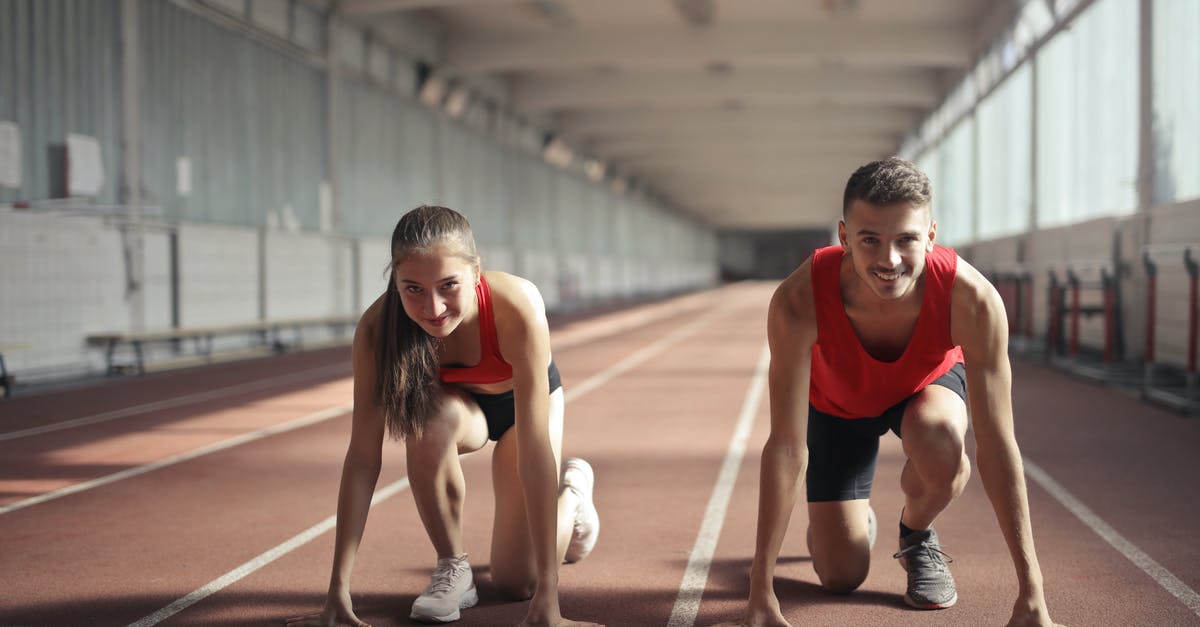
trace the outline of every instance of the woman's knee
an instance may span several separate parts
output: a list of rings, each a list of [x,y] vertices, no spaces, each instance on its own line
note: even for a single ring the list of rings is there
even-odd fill
[[[486,442],[486,426],[479,426],[472,424],[477,418],[474,414],[479,413],[478,409],[472,406],[462,394],[450,389],[444,389],[434,408],[424,419],[420,435],[409,439],[408,446],[419,449],[431,448],[440,450],[452,445],[457,445],[460,453],[476,449]],[[480,439],[484,440],[477,445],[472,441]],[[477,437],[474,431],[480,431]],[[462,450],[465,444],[467,450]]]
[[[492,581],[499,595],[514,600],[528,600],[532,597],[536,589],[536,577],[529,573],[506,572],[506,570],[493,567]]]

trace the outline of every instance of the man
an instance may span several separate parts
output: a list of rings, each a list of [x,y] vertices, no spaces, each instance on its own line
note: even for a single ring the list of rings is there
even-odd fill
[[[823,587],[836,594],[856,590],[867,575],[876,522],[868,503],[880,436],[890,429],[900,435],[907,461],[899,480],[906,502],[900,513],[899,563],[909,573],[905,602],[922,610],[953,606],[958,595],[932,522],[963,489],[971,472],[964,448],[968,411],[973,419],[981,477],[1017,570],[1019,589],[1011,625],[1051,625],[1033,544],[1021,458],[1014,438],[1006,313],[997,292],[980,273],[948,249],[934,244],[937,223],[932,219],[930,180],[908,161],[892,158],[864,165],[848,179],[838,231],[841,245],[819,250],[777,288],[769,310],[771,432],[762,454],[756,552],[751,574],[747,625],[787,625],[773,589],[773,574],[802,473],[806,472],[810,522],[808,542],[814,568]]]

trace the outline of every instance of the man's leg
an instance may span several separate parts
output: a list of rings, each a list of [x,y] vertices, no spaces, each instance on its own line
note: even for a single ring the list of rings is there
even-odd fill
[[[808,545],[812,558],[814,568],[823,587],[834,593],[841,594],[852,592],[866,579],[870,564],[870,546],[868,538],[868,499],[814,502],[808,503],[809,518]]]
[[[885,417],[850,420],[829,415],[810,408],[808,431],[809,460],[806,481],[810,524],[807,537],[814,568],[823,587],[835,593],[843,594],[853,591],[865,580],[869,569],[870,557],[868,502],[874,474],[880,434],[887,432],[889,421]]]
[[[956,585],[947,565],[950,561],[941,548],[938,536],[931,526],[937,515],[964,490],[970,471],[964,444],[967,420],[965,403],[955,390],[932,384],[909,400],[902,419],[901,430],[904,450],[909,458],[902,473],[901,485],[905,495],[905,507],[901,515],[899,550],[895,556],[907,573],[906,604],[919,609],[939,609],[953,606],[957,600]]]
[[[900,522],[912,530],[929,529],[937,515],[962,493],[970,474],[970,465],[965,452],[965,436],[967,428],[967,412],[963,399],[951,389],[937,385],[930,385],[911,399],[905,409],[901,428],[903,449],[908,459],[901,476],[901,486],[905,496],[905,505]]]

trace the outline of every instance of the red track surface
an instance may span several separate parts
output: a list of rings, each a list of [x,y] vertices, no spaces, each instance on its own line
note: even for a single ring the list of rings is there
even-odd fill
[[[126,625],[161,610],[332,516],[349,425],[347,412],[60,497],[23,506],[27,499],[329,410],[350,401],[348,350],[338,349],[104,382],[100,385],[0,402],[0,509],[0,535],[0,625]],[[565,454],[588,458],[597,470],[597,503],[604,525],[594,554],[560,572],[564,613],[613,625],[667,625],[764,343],[765,310],[772,286],[744,284],[636,310],[610,313],[554,329],[553,344],[568,392]],[[1200,423],[1158,410],[1119,390],[1094,386],[1031,362],[1014,362],[1018,437],[1025,455],[1103,522],[1181,582],[1184,596],[1200,587],[1200,459]],[[960,603],[939,613],[909,610],[902,601],[904,575],[891,558],[901,497],[897,480],[903,459],[897,439],[884,438],[872,502],[880,517],[880,536],[867,582],[852,596],[832,596],[819,589],[804,545],[805,507],[797,505],[783,550],[776,585],[786,616],[796,625],[1002,625],[1016,593],[1012,567],[978,476],[937,522],[959,583]],[[1052,615],[1067,625],[1200,625],[1200,606],[1191,610],[1033,480],[1029,489],[1037,545]],[[224,582],[162,624],[261,625],[319,609],[328,579],[333,533],[329,529],[237,580]],[[358,614],[375,625],[408,624],[408,607],[427,582],[435,558],[406,489],[373,508],[352,584]],[[702,626],[736,617],[745,605],[756,518],[758,459],[768,426],[765,396],[755,413],[695,622]],[[461,625],[510,625],[523,615],[524,605],[497,598],[486,572],[492,502],[487,449],[463,459],[468,485],[466,537],[481,594],[480,606],[465,612]],[[404,478],[403,446],[387,445],[380,489]],[[17,437],[22,430],[98,415],[106,420]]]

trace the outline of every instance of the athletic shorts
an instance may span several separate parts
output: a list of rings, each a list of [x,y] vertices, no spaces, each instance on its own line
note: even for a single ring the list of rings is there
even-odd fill
[[[482,411],[486,420],[489,440],[498,441],[508,429],[515,425],[515,411],[513,390],[498,394],[468,393],[476,402]],[[556,365],[552,360],[548,368],[549,389],[551,393],[562,387],[561,377]]]
[[[907,404],[915,394],[888,408],[878,417],[848,419],[820,412],[810,405],[807,438],[809,455],[806,478],[808,502],[842,501],[868,498],[872,487],[880,437],[890,430],[901,436],[901,423]],[[965,367],[960,363],[930,384],[949,388],[966,401]]]

